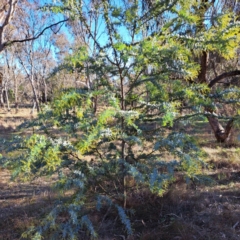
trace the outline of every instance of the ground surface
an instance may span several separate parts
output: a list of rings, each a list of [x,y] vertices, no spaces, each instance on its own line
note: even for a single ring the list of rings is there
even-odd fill
[[[133,225],[134,235],[128,238],[122,234],[122,230],[117,217],[111,216],[104,218],[105,212],[98,213],[92,221],[100,222],[99,234],[99,239],[141,239],[148,240],[167,239],[180,240],[204,239],[218,240],[223,239],[234,240],[240,239],[240,144],[236,141],[231,146],[216,144],[214,137],[210,129],[206,123],[198,123],[193,126],[189,126],[186,131],[197,136],[199,144],[206,153],[206,158],[209,164],[208,168],[203,170],[203,175],[207,180],[200,180],[194,183],[188,184],[180,177],[176,177],[176,183],[171,186],[169,191],[161,198],[145,191],[133,192],[128,199],[128,207],[134,207],[136,210],[134,215],[130,216]],[[7,240],[20,239],[22,233],[30,226],[38,223],[41,218],[52,206],[56,197],[56,193],[51,190],[50,185],[55,179],[37,179],[33,182],[27,183],[12,182],[10,179],[10,172],[5,169],[0,169],[0,239]],[[0,137],[11,137],[11,134],[18,134],[16,127],[27,119],[31,118],[29,109],[21,109],[18,114],[0,112]],[[205,177],[210,177],[210,181]]]

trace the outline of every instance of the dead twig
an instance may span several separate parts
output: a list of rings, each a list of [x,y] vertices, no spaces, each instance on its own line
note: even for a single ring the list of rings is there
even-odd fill
[[[233,225],[232,229],[234,229],[235,231],[235,229],[239,223],[239,221],[238,221]]]

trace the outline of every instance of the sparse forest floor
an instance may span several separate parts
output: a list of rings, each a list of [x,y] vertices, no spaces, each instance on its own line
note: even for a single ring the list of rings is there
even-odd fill
[[[13,107],[10,112],[6,109],[0,108],[0,137],[3,138],[7,138],[12,136],[12,134],[16,134],[17,130],[16,128],[27,120],[28,120],[32,119],[37,116],[37,112],[35,109],[35,111],[32,115],[31,112],[32,110],[33,109],[24,107],[25,108],[19,108],[17,114],[16,111]]]
[[[104,209],[100,212],[93,214],[92,219],[93,223],[98,225],[99,239],[132,239],[153,240],[160,239],[168,240],[173,239],[179,240],[206,239],[216,240],[223,239],[240,239],[240,141],[235,141],[231,146],[217,144],[211,131],[207,123],[198,123],[193,126],[188,126],[185,130],[190,134],[194,134],[200,146],[205,152],[208,168],[204,169],[201,177],[204,181],[201,180],[188,184],[180,176],[176,176],[176,182],[172,185],[167,193],[162,197],[158,197],[144,190],[133,191],[128,197],[128,208],[132,207],[136,210],[134,214],[130,216],[134,231],[134,235],[128,238],[123,235],[124,231],[120,223],[116,213],[106,214],[109,209]],[[34,224],[38,224],[40,220],[51,207],[59,194],[50,189],[50,185],[54,180],[54,176],[50,179],[37,179],[33,182],[29,183],[10,182],[10,172],[5,169],[0,169],[0,239],[7,240],[20,239],[22,234],[30,226]],[[14,134],[19,134],[15,130],[17,125],[21,124],[26,119],[30,119],[29,115],[30,109],[20,109],[18,114],[14,114],[15,110],[10,113],[4,113],[1,109],[0,116],[0,137],[7,138]],[[82,239],[88,239],[87,235]]]

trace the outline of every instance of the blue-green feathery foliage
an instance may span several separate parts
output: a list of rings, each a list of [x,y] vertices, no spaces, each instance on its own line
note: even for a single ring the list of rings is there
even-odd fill
[[[148,118],[139,110],[121,110],[118,99],[108,92],[97,97],[105,102],[105,107],[98,110],[97,114],[94,114],[89,100],[93,93],[84,93],[86,94],[66,93],[60,96],[51,106],[46,107],[45,112],[40,113],[38,121],[35,121],[35,132],[45,130],[45,134],[36,133],[26,139],[18,138],[12,140],[11,151],[18,150],[18,157],[9,158],[5,159],[5,166],[13,166],[15,170],[12,176],[26,179],[30,179],[37,176],[58,174],[58,180],[54,186],[57,191],[62,192],[73,191],[67,200],[62,199],[37,228],[31,229],[25,234],[33,234],[37,240],[43,235],[51,236],[52,238],[77,239],[80,229],[85,230],[91,236],[95,238],[97,233],[88,216],[92,211],[87,209],[89,204],[95,206],[96,210],[100,210],[103,204],[117,210],[120,222],[124,225],[128,235],[132,233],[130,220],[125,209],[114,200],[123,202],[125,197],[123,179],[127,176],[132,176],[138,185],[148,187],[153,192],[159,195],[163,194],[170,183],[174,181],[175,169],[182,170],[191,178],[201,169],[201,162],[198,158],[197,149],[190,138],[180,133],[174,133],[167,135],[163,130],[163,122],[156,123],[157,129],[152,132],[149,140],[149,129],[152,124],[147,122]],[[172,160],[164,160],[163,152],[171,153]],[[120,147],[123,141],[125,146],[124,157]],[[66,216],[66,220],[62,224],[60,220],[62,215]],[[63,137],[66,132],[67,136]]]

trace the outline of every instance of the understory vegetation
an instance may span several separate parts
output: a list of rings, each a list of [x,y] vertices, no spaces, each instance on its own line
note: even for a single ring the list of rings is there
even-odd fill
[[[22,239],[151,239],[155,238],[172,239],[238,239],[239,235],[238,207],[240,194],[238,190],[239,168],[239,101],[240,97],[239,82],[239,9],[231,5],[224,5],[224,1],[165,1],[57,1],[40,7],[41,11],[67,17],[65,29],[72,37],[72,47],[67,52],[41,81],[44,86],[45,105],[40,103],[36,77],[38,60],[33,53],[41,44],[31,45],[26,39],[26,51],[18,44],[18,63],[25,71],[33,92],[32,99],[38,111],[38,116],[28,121],[24,121],[15,132],[6,139],[1,138],[1,166],[3,175],[10,169],[12,180],[23,182],[22,186],[27,188],[19,191],[27,195],[29,191],[35,195],[27,198],[30,202],[22,201],[31,209],[27,214],[34,221],[23,226]],[[60,84],[62,79],[73,79],[72,84],[64,87]],[[51,83],[51,99],[47,104],[47,83]],[[8,213],[4,211],[3,216],[9,221],[13,221]],[[20,48],[27,56],[20,56]],[[13,41],[4,47],[12,47]],[[15,185],[5,191],[13,191]],[[25,211],[25,206],[21,206],[21,211]],[[23,62],[30,59],[31,63]],[[18,230],[15,237],[19,237]]]

